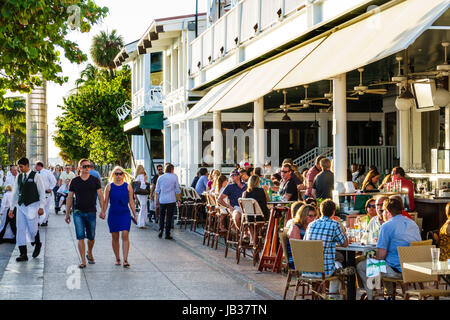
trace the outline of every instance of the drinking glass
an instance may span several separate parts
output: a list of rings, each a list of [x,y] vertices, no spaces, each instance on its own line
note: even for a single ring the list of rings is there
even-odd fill
[[[437,264],[439,262],[440,252],[440,248],[431,248],[431,252],[432,262],[433,264]]]

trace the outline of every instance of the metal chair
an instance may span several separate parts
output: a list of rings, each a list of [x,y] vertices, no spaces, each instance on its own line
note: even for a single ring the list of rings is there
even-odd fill
[[[323,249],[323,241],[319,240],[302,240],[290,239],[289,241],[291,248],[295,267],[295,271],[301,274],[297,279],[296,287],[293,298],[295,301],[297,296],[312,296],[312,299],[315,300],[320,298],[324,299],[328,299],[328,295],[327,288],[331,280],[339,280],[341,283],[341,290],[340,294],[346,299],[345,283],[344,278],[335,275],[327,276],[325,275],[325,271]],[[310,292],[299,294],[298,291],[299,287],[305,285],[311,288]],[[320,273],[322,277],[318,278],[302,274],[303,273]]]
[[[246,249],[251,249],[253,252],[253,265],[255,266],[259,259],[260,253],[264,245],[263,228],[267,223],[264,216],[262,211],[258,203],[255,199],[249,198],[239,198],[238,201],[240,207],[242,211],[240,232],[239,241],[237,248],[238,252],[237,259],[238,264],[240,260],[240,255],[242,252],[245,258],[246,255]],[[253,243],[247,244],[243,242],[244,236],[244,232],[248,229],[252,230],[253,236]]]
[[[421,284],[421,289],[407,290],[404,294],[405,300],[409,300],[410,296],[417,296],[419,300],[425,299],[429,297],[434,297],[436,301],[441,296],[450,296],[450,290],[443,290],[439,289],[439,276],[435,275],[429,275],[404,268],[402,268],[402,275],[404,284],[417,283]],[[398,251],[401,264],[411,262],[428,262],[432,260],[431,255],[431,248],[436,247],[433,245],[422,245],[420,246],[398,247]],[[424,288],[424,283],[433,282],[435,288]]]

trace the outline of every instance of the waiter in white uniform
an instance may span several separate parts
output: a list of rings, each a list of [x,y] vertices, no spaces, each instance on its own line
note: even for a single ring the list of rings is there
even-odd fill
[[[39,215],[38,224],[42,226],[48,226],[48,220],[50,207],[52,199],[52,191],[55,186],[57,182],[52,172],[44,168],[43,162],[38,161],[35,165],[35,169],[39,174],[42,178],[44,185],[45,191],[45,195],[46,201],[45,199],[44,213],[41,217]]]
[[[17,171],[17,167],[12,165],[9,170],[7,174],[6,179],[4,184],[5,186],[10,185],[13,187],[18,173]]]
[[[28,261],[27,250],[27,235],[34,240],[31,244],[35,246],[32,256],[34,259],[39,255],[42,244],[40,240],[38,226],[38,215],[43,215],[45,202],[45,191],[42,177],[30,168],[29,160],[26,158],[21,158],[18,162],[20,173],[14,184],[13,193],[11,204],[11,208],[17,207],[17,215],[16,219],[17,229],[16,243],[20,252],[20,256],[16,258],[16,261]],[[9,214],[10,218],[14,218],[14,212],[10,208]]]

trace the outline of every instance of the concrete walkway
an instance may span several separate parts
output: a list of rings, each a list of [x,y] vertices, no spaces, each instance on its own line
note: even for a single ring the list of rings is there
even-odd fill
[[[111,245],[111,237],[105,220],[97,219],[96,242],[93,253],[96,261],[94,265],[89,265],[84,269],[78,269],[79,260],[73,222],[68,226],[64,221],[64,215],[51,214],[48,227],[40,227],[43,244],[41,255],[35,259],[31,258],[33,247],[28,246],[29,261],[18,263],[14,260],[18,255],[17,247],[12,254],[0,282],[0,299],[35,299],[54,300],[77,299],[86,300],[109,299],[180,299],[184,300],[195,299],[234,299],[251,300],[280,299],[286,277],[269,272],[258,272],[249,258],[243,258],[237,266],[234,251],[230,252],[228,258],[224,259],[224,248],[220,246],[217,251],[202,245],[202,237],[197,233],[181,230],[175,225],[174,240],[159,239],[156,224],[150,224],[148,229],[139,229],[132,225],[130,236],[131,246],[128,260],[132,267],[128,269],[114,265],[115,260]],[[12,245],[0,245],[9,247],[11,251]]]

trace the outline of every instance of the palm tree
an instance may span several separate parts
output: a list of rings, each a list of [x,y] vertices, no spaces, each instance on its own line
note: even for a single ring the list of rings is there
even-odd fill
[[[119,53],[123,44],[123,40],[122,36],[118,35],[116,30],[112,30],[110,34],[102,30],[98,35],[94,36],[91,47],[90,53],[95,65],[100,68],[109,70],[111,80],[114,77],[114,71],[116,67],[114,61],[115,56]]]
[[[91,64],[88,64],[84,70],[80,72],[80,78],[75,81],[75,84],[77,88],[82,85],[85,84],[93,84],[100,81],[104,81],[108,79],[108,71],[102,69],[98,69],[98,68]]]
[[[20,141],[25,139],[26,125],[26,109],[25,104],[22,98],[5,98],[3,105],[0,106],[0,132],[5,134],[5,136],[9,137],[9,141],[7,143],[7,149],[9,162],[12,163],[14,162],[14,135],[21,137],[19,144],[23,145],[23,141]]]

